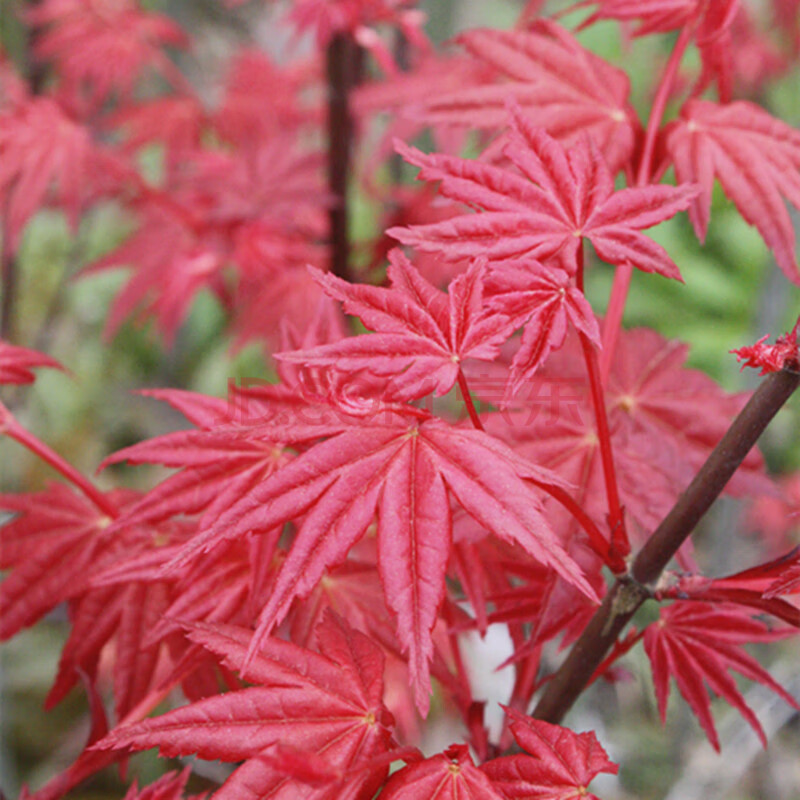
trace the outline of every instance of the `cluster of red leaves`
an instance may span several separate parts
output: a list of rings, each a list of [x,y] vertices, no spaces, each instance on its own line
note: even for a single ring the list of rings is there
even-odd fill
[[[545,646],[572,644],[608,590],[602,568],[624,573],[627,556],[666,516],[746,401],[685,366],[687,348],[647,330],[619,331],[619,318],[598,319],[584,293],[584,273],[597,261],[681,281],[681,272],[666,250],[642,232],[686,210],[700,239],[709,225],[714,180],[761,235],[789,280],[800,282],[787,203],[800,207],[800,137],[789,126],[738,95],[736,49],[743,41],[767,43],[741,2],[597,0],[583,26],[604,18],[632,22],[635,37],[681,29],[675,51],[693,42],[702,64],[675,120],[638,120],[627,74],[596,56],[533,1],[512,31],[472,30],[459,36],[460,55],[432,53],[412,1],[296,0],[288,16],[299,29],[313,29],[319,49],[348,36],[376,55],[388,77],[362,88],[353,105],[362,130],[381,109],[394,115],[387,130],[406,139],[429,128],[440,151],[428,155],[398,139],[394,147],[430,186],[389,190],[394,224],[369,246],[388,266],[384,284],[350,283],[328,272],[326,212],[335,200],[323,190],[316,130],[323,122],[320,56],[284,68],[252,49],[235,55],[219,103],[205,104],[163,48],[187,46],[188,38],[174,23],[131,0],[43,0],[24,17],[35,30],[34,56],[52,69],[52,82],[33,91],[0,63],[0,190],[5,258],[16,254],[29,219],[45,205],[61,208],[75,225],[91,206],[113,199],[137,222],[132,237],[85,272],[128,266],[133,272],[108,313],[108,334],[137,313],[150,315],[170,342],[200,290],[211,290],[227,313],[235,340],[266,339],[274,351],[278,383],[233,387],[227,400],[171,389],[146,392],[180,411],[193,427],[129,446],[103,463],[159,464],[176,471],[148,492],[100,491],[26,431],[2,405],[2,428],[75,483],[0,498],[0,508],[15,515],[0,528],[0,638],[8,639],[64,602],[72,624],[48,703],[56,703],[82,679],[94,710],[89,746],[68,771],[33,796],[55,799],[102,766],[141,749],[239,764],[215,798],[406,799],[473,796],[546,800],[587,796],[595,774],[617,771],[592,733],[577,734],[523,714],[544,680]],[[709,689],[735,707],[763,739],[763,731],[728,672],[735,671],[797,704],[742,647],[788,635],[755,616],[764,612],[798,628],[800,616],[788,598],[800,585],[796,553],[721,579],[699,576],[686,549],[672,582],[652,592],[663,604],[658,620],[619,642],[602,669],[643,639],[663,719],[672,678],[716,747]],[[459,648],[460,630],[507,624],[515,676],[500,740],[491,742]],[[462,743],[425,758],[414,739],[436,684],[452,714],[461,716],[479,764]],[[736,350],[741,359],[765,372],[797,367],[797,327],[775,343]],[[34,367],[59,365],[40,353],[0,342],[0,383],[30,383]],[[748,456],[727,491],[758,496],[771,488],[758,453]],[[186,790],[186,773],[128,793],[127,800],[177,800]],[[377,30],[399,28],[408,39],[410,70],[399,74]],[[773,3],[792,48],[799,39],[791,2]],[[151,719],[146,715],[178,686],[190,703]],[[460,157],[467,131],[477,131],[481,158]],[[142,153],[162,151],[157,177],[144,177]],[[368,331],[350,337],[337,303]],[[364,170],[393,157],[384,140]],[[787,69],[791,57],[774,46],[774,71]],[[380,180],[358,174],[365,193],[377,192]],[[108,726],[103,700],[110,692],[116,725]],[[387,243],[389,238],[418,250],[412,259]],[[154,74],[173,86],[169,94],[154,93]],[[678,185],[658,182],[672,166]],[[700,97],[716,85],[719,102]]]
[[[764,336],[755,345],[743,347],[732,351],[740,362],[744,362],[741,367],[761,368],[761,375],[786,369],[800,371],[800,354],[798,350],[798,333],[800,333],[800,317],[791,332],[778,337],[773,345],[763,344],[770,336]]]

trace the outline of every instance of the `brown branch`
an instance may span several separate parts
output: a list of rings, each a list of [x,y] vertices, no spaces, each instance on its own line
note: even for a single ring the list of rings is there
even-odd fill
[[[360,70],[361,49],[347,33],[339,33],[332,38],[327,48],[328,118],[328,183],[332,204],[329,212],[330,228],[330,244],[331,272],[345,280],[352,281],[352,275],[349,262],[350,252],[348,233],[348,201],[347,192],[350,170],[353,123],[349,101],[350,90],[357,84]]]
[[[767,377],[752,396],[685,491],[637,555],[629,575],[617,580],[564,662],[549,682],[533,713],[535,718],[558,724],[587,685],[593,674],[637,610],[651,594],[646,585],[655,581],[723,489],[771,420],[800,384],[800,373],[785,369]]]

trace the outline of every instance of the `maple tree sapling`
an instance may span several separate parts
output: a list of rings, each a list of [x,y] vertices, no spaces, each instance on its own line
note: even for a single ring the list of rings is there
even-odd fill
[[[199,36],[140,0],[40,0],[18,16],[32,38],[27,61],[0,54],[0,184],[4,338],[15,338],[30,234],[47,209],[62,213],[79,239],[110,206],[129,220],[125,235],[81,264],[79,279],[126,269],[105,315],[104,346],[149,321],[155,350],[180,359],[200,295],[212,297],[219,328],[233,351],[255,342],[271,377],[229,381],[227,398],[202,393],[194,383],[139,391],[185,418],[183,429],[110,446],[93,479],[33,432],[23,405],[38,371],[74,364],[74,351],[56,359],[33,346],[43,335],[0,341],[0,384],[22,386],[0,404],[0,433],[53,469],[57,480],[0,495],[0,638],[6,641],[65,607],[67,635],[46,704],[51,709],[75,689],[85,694],[91,720],[86,745],[69,767],[20,797],[57,800],[97,772],[142,750],[230,765],[202,784],[200,763],[143,787],[131,781],[125,800],[176,800],[201,787],[224,799],[589,798],[596,775],[621,773],[594,731],[572,731],[566,714],[600,677],[615,683],[624,657],[637,649],[652,676],[657,714],[664,723],[673,680],[712,746],[722,747],[710,706],[714,695],[733,708],[766,746],[768,736],[733,673],[799,703],[744,646],[788,639],[799,627],[800,558],[791,533],[794,477],[772,478],[755,443],[800,384],[797,324],[777,339],[727,349],[764,376],[753,393],[730,393],[687,362],[689,348],[652,328],[622,326],[633,279],[693,287],[695,264],[657,230],[669,220],[714,255],[715,185],[792,283],[800,283],[790,205],[800,209],[800,132],[767,110],[768,86],[798,67],[800,10],[797,0],[592,1],[523,4],[511,29],[467,29],[444,47],[429,41],[425,16],[412,0],[316,0],[225,2],[214,12],[237,32],[224,75],[197,65]],[[689,537],[721,493],[752,499],[762,554],[727,570]],[[463,634],[482,635],[501,625],[508,639],[510,686],[495,709],[474,683]],[[627,70],[585,46],[600,25],[666,48],[645,89],[633,91]],[[279,56],[263,53],[240,22],[262,16],[288,43]],[[122,463],[173,470],[145,491],[122,486]],[[453,735],[449,747],[429,749],[425,733],[444,719]],[[600,273],[614,276],[604,295],[592,281]],[[56,303],[47,329],[68,324]]]

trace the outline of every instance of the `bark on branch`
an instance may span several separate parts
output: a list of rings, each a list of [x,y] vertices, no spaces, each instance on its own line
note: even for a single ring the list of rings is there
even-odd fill
[[[800,384],[800,373],[785,369],[768,376],[752,396],[685,491],[637,555],[629,574],[618,579],[608,593],[603,603],[571,650],[567,658],[549,682],[532,716],[553,723],[559,723],[587,685],[595,671],[637,610],[651,594],[647,586],[655,582],[671,559],[724,488],[769,423]]]

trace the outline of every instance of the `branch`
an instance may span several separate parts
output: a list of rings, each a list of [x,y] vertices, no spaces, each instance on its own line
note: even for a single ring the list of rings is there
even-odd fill
[[[347,184],[350,170],[351,146],[353,135],[353,124],[349,101],[349,93],[357,83],[362,50],[347,33],[339,33],[333,37],[327,47],[328,121],[328,186],[333,199],[329,214],[330,230],[331,272],[344,280],[352,281],[349,259]]]
[[[690,484],[636,557],[629,575],[618,579],[561,666],[549,682],[532,716],[553,723],[559,723],[588,684],[594,672],[637,610],[651,594],[646,584],[656,581],[664,568],[726,485],[768,424],[800,384],[800,372],[785,369],[768,376],[752,396]]]

